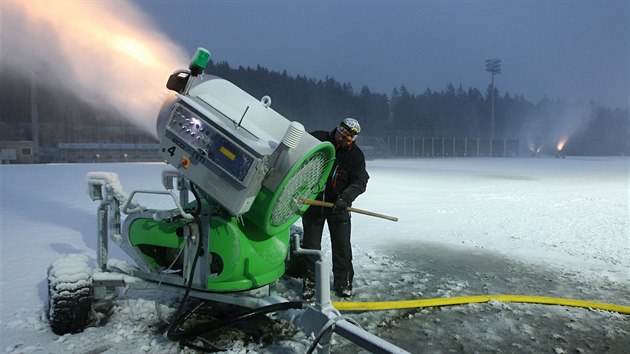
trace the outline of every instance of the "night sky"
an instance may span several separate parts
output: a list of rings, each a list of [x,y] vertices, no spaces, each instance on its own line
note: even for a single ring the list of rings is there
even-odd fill
[[[269,69],[319,79],[331,76],[341,82],[349,82],[357,92],[365,85],[375,92],[390,94],[395,87],[405,85],[410,92],[419,94],[428,89],[442,91],[450,83],[457,86],[478,88],[484,92],[490,83],[491,75],[485,71],[485,60],[492,58],[501,59],[501,73],[494,79],[501,94],[522,95],[534,103],[544,97],[591,101],[615,108],[628,106],[630,6],[628,1],[317,1],[143,1],[134,1],[164,34],[191,54],[200,46],[209,49],[215,62],[227,61],[232,67],[260,65]]]

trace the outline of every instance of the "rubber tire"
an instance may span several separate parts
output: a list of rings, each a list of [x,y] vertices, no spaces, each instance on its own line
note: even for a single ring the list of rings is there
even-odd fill
[[[94,298],[93,283],[91,275],[91,270],[88,265],[86,255],[72,254],[63,257],[53,263],[48,270],[48,286],[49,296],[47,316],[52,330],[57,335],[82,332],[88,326],[92,320]]]

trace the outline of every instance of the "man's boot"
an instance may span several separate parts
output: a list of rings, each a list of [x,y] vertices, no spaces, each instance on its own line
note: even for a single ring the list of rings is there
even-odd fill
[[[305,278],[303,282],[303,291],[302,296],[304,300],[310,300],[314,298],[316,290],[315,289],[315,283],[314,281],[307,278]]]
[[[352,285],[349,281],[345,280],[346,281],[335,281],[334,287],[335,295],[339,297],[346,298],[348,298],[352,296]]]

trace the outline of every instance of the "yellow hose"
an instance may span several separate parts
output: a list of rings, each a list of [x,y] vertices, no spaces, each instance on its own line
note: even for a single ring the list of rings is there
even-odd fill
[[[480,295],[478,296],[469,296],[445,298],[394,301],[374,302],[332,302],[333,306],[338,310],[343,311],[363,311],[384,310],[413,308],[446,306],[473,303],[482,303],[494,300],[502,302],[534,303],[543,304],[548,304],[604,310],[616,312],[624,314],[630,314],[630,306],[611,304],[580,300],[539,296],[515,295]]]

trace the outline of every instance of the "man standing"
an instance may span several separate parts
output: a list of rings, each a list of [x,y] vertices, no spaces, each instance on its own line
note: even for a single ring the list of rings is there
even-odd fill
[[[336,295],[340,297],[350,297],[352,293],[352,285],[354,274],[352,261],[350,213],[346,210],[358,196],[365,191],[369,177],[366,170],[364,154],[354,142],[361,130],[358,120],[351,118],[345,118],[332,132],[316,131],[310,134],[322,141],[329,141],[336,147],[336,154],[335,161],[324,190],[315,199],[333,203],[335,207],[331,208],[312,206],[304,213],[302,219],[304,235],[303,240],[303,248],[321,250],[321,242],[324,223],[327,222],[331,240],[333,271],[333,287]],[[303,298],[310,298],[314,297],[315,263],[317,258],[313,256],[306,256],[305,263]]]

